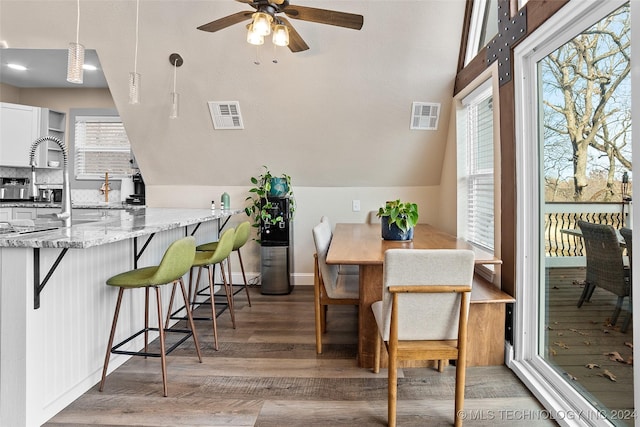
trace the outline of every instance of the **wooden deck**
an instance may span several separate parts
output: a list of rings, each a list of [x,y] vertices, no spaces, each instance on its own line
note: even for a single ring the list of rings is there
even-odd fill
[[[548,341],[545,349],[548,360],[557,365],[559,371],[592,402],[613,410],[633,409],[633,333],[631,324],[625,334],[619,331],[627,315],[627,298],[616,325],[611,327],[610,320],[616,301],[616,296],[600,288],[596,289],[590,302],[585,302],[581,308],[577,308],[577,302],[582,291],[582,281],[586,275],[583,268],[554,268],[549,270],[549,285],[547,292],[549,310],[546,324]],[[633,425],[633,420],[629,420],[629,425]]]

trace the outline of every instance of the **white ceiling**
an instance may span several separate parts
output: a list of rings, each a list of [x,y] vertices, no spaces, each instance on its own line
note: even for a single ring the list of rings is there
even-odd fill
[[[249,177],[259,174],[264,164],[277,174],[285,172],[294,177],[295,185],[323,187],[381,187],[438,185],[450,127],[452,97],[466,0],[294,0],[296,4],[364,15],[364,27],[359,31],[297,20],[290,20],[311,49],[295,54],[266,42],[258,49],[246,43],[246,30],[242,22],[212,34],[195,28],[223,16],[251,9],[248,5],[231,0],[141,0],[138,69],[142,77],[140,105],[128,105],[128,77],[134,62],[135,0],[82,0],[81,7],[80,43],[97,51],[113,100],[124,122],[146,182],[152,185],[249,185]],[[10,48],[66,50],[68,43],[76,38],[76,0],[0,0],[0,41],[6,41]],[[239,101],[244,123],[244,130],[215,130],[208,109],[208,101]],[[410,130],[412,101],[442,103],[442,113],[437,131]],[[184,65],[177,70],[177,90],[180,94],[180,118],[168,119],[174,72],[168,58],[174,51],[184,57]],[[253,64],[258,54],[262,64]]]
[[[68,83],[66,79],[68,50],[60,49],[9,49],[0,49],[0,82],[21,88],[108,88],[107,83],[101,68],[99,59],[95,50],[89,49],[85,50],[85,64],[95,65],[98,70],[84,70],[83,85]],[[24,71],[9,68],[7,64],[15,64],[24,66],[28,69]]]

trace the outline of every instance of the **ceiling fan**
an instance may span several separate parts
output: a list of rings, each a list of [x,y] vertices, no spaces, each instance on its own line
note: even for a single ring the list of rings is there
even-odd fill
[[[289,0],[235,0],[239,2],[249,4],[255,11],[243,11],[221,18],[198,27],[201,31],[215,32],[241,22],[251,19],[251,23],[247,26],[249,31],[247,41],[253,44],[262,44],[264,35],[269,35],[272,29],[274,33],[274,43],[283,46],[288,46],[292,52],[300,52],[310,48],[286,18],[278,14],[282,13],[289,18],[342,27],[351,29],[360,30],[363,25],[363,16],[355,14],[311,7],[290,5]]]

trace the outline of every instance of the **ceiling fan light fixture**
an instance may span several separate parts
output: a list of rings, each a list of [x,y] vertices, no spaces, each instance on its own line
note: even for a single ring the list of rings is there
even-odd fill
[[[274,26],[272,42],[278,46],[289,46],[289,30],[287,26],[283,24],[278,24]]]
[[[264,36],[256,32],[253,28],[253,24],[250,24],[248,29],[247,36],[247,41],[249,44],[256,45],[256,46],[264,44]]]
[[[266,13],[262,12],[255,12],[252,16],[253,20],[252,25],[254,31],[262,36],[268,36],[271,31],[271,24],[273,20],[272,16]]]

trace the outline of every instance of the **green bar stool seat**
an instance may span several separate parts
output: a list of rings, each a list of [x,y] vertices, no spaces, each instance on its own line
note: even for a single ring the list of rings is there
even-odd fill
[[[163,391],[165,398],[168,394],[166,364],[166,355],[192,336],[194,341],[197,355],[200,362],[202,362],[200,348],[190,308],[188,302],[188,298],[182,277],[191,267],[196,254],[195,247],[195,239],[190,236],[175,241],[167,248],[159,265],[140,268],[121,273],[112,277],[107,280],[107,285],[119,288],[116,306],[111,331],[107,348],[99,390],[103,391],[111,353],[150,357],[160,357],[163,382]],[[145,288],[145,325],[143,329],[117,344],[113,345],[118,317],[125,289]],[[161,296],[159,286],[171,283],[175,286],[179,282],[187,311],[187,316],[189,329],[183,329],[163,327],[163,318]],[[149,288],[155,289],[157,306],[158,328],[149,327]],[[144,334],[144,351],[134,351],[120,350],[121,347],[142,334]],[[148,351],[148,331],[155,331],[159,332],[160,350],[157,354]],[[165,347],[165,332],[180,333],[184,336],[169,348]]]
[[[231,317],[233,327],[235,330],[235,315],[233,310],[232,291],[226,278],[224,264],[223,262],[227,259],[232,251],[235,233],[235,228],[230,228],[223,232],[217,245],[214,251],[196,252],[190,269],[189,288],[189,294],[192,308],[198,305],[206,304],[210,304],[211,308],[211,317],[203,317],[195,316],[193,320],[211,320],[214,334],[214,348],[218,351],[218,340],[215,304],[214,295],[214,285],[215,265],[220,264],[225,293]],[[198,286],[203,268],[207,270],[208,276],[208,294],[204,294],[198,291]],[[197,296],[205,296],[211,299],[207,301],[197,301]],[[198,273],[195,282],[193,280],[193,273],[195,268],[198,268]],[[171,298],[170,308],[172,306],[175,290],[175,284],[173,290]],[[175,314],[184,308],[177,309],[172,318],[176,318]],[[169,316],[167,316],[167,325],[169,320]]]
[[[247,242],[250,235],[251,225],[249,221],[245,221],[237,226],[232,251],[238,254],[244,285],[237,285],[239,286],[243,286],[246,294],[249,306],[251,306],[250,295],[249,296],[248,284],[244,268],[240,250]],[[212,242],[196,246],[196,251],[214,251],[216,248],[219,242]],[[234,285],[232,279],[230,258],[228,262],[229,266],[229,282],[232,290]],[[240,289],[234,293],[234,295],[239,292],[243,289]]]

